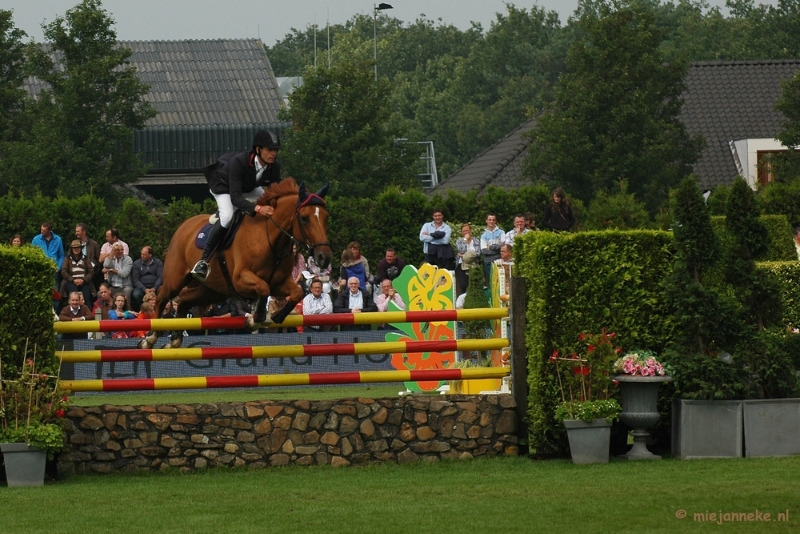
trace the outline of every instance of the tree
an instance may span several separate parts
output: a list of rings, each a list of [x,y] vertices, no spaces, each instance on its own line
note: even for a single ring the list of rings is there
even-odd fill
[[[366,197],[376,195],[388,185],[407,187],[419,186],[413,169],[418,155],[417,145],[397,141],[405,135],[387,126],[390,113],[388,105],[388,82],[384,79],[375,82],[372,64],[365,62],[338,62],[329,69],[320,67],[308,69],[304,77],[304,84],[290,96],[290,109],[283,118],[292,120],[293,128],[286,132],[282,161],[287,174],[317,186],[330,181],[332,197],[345,196]]]
[[[0,159],[7,159],[6,147],[8,143],[18,139],[20,132],[24,127],[24,108],[27,100],[25,91],[21,88],[26,72],[25,46],[22,42],[22,38],[26,35],[22,30],[14,27],[11,11],[0,10]]]
[[[134,182],[146,169],[132,149],[133,132],[144,127],[146,121],[157,113],[144,99],[149,88],[138,80],[134,67],[129,64],[130,50],[117,46],[116,35],[112,28],[113,21],[98,0],[85,0],[43,28],[48,44],[43,47],[31,47],[30,70],[45,86],[30,109],[32,125],[25,138],[10,149],[8,161],[0,173],[7,183],[19,190],[30,191],[38,188],[46,195],[54,195],[59,191],[67,195],[78,195],[89,192],[105,195],[113,194],[112,185]]]
[[[669,189],[691,172],[691,166],[699,156],[702,140],[690,138],[678,118],[686,64],[678,61],[666,65],[660,47],[663,34],[655,27],[653,12],[641,5],[627,0],[601,0],[595,3],[583,3],[576,29],[578,35],[567,55],[567,73],[562,75],[555,90],[555,99],[540,116],[537,127],[529,134],[532,140],[525,169],[526,174],[533,179],[563,185],[569,193],[587,202],[599,191],[609,192],[620,179],[627,180],[631,192],[653,212],[666,201]]]
[[[739,398],[743,390],[743,372],[741,366],[735,365],[720,357],[721,353],[735,341],[740,324],[736,318],[735,307],[726,293],[708,284],[707,275],[720,258],[720,246],[712,228],[709,213],[694,177],[690,176],[683,180],[672,198],[673,227],[676,251],[673,272],[666,280],[665,293],[671,308],[674,324],[674,334],[669,350],[665,352],[665,358],[671,365],[672,374],[675,378],[677,391],[684,398],[709,399]]]

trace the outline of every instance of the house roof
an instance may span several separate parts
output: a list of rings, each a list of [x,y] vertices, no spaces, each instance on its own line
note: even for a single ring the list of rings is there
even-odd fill
[[[528,119],[518,127],[468,162],[429,192],[431,194],[440,193],[448,189],[453,189],[463,193],[477,188],[481,193],[490,185],[512,190],[522,185],[519,180],[522,175],[521,167],[526,148],[530,144],[530,140],[521,136],[535,126],[535,119]]]
[[[160,113],[148,122],[147,126],[202,126],[256,124],[279,124],[277,115],[282,103],[278,85],[261,41],[257,39],[234,40],[140,41],[121,41],[120,45],[132,49],[131,63],[136,66],[140,80],[152,86],[147,98]]]
[[[151,87],[145,98],[159,111],[134,137],[134,150],[141,153],[143,160],[158,170],[200,168],[224,152],[248,149],[255,131],[264,128],[281,131],[286,125],[277,119],[282,100],[277,82],[261,41],[257,39],[220,39],[216,40],[151,41],[120,41],[119,45],[132,49],[130,63],[136,67],[139,79]],[[26,82],[27,89],[34,95],[45,86],[40,80],[29,78]]]
[[[691,136],[702,134],[707,144],[694,169],[704,187],[708,188],[732,182],[738,173],[729,142],[743,139],[774,138],[781,129],[783,114],[774,108],[781,91],[781,82],[790,78],[800,70],[800,60],[772,60],[768,61],[701,62],[690,65],[685,78],[686,89],[683,94],[684,103],[680,117]],[[517,179],[521,174],[521,164],[529,141],[520,135],[534,127],[536,119],[530,119],[470,161],[439,184],[431,193],[452,189],[464,192],[476,189],[483,192],[490,184],[512,190],[522,185]]]
[[[709,189],[719,185],[730,184],[739,174],[728,142],[744,139],[773,138],[780,132],[784,115],[774,107],[781,93],[781,82],[790,78],[800,70],[800,60],[771,60],[764,61],[708,62],[693,63],[685,78],[686,89],[682,95],[684,100],[681,117],[690,136],[701,134],[706,142],[706,146],[694,169],[702,185]]]

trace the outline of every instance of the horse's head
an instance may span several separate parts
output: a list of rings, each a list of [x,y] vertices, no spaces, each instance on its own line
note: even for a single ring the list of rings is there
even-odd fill
[[[327,223],[328,213],[324,196],[328,193],[329,185],[324,185],[317,193],[309,193],[303,182],[299,187],[298,203],[296,208],[297,216],[294,230],[296,239],[310,248],[316,264],[324,270],[332,261],[332,253],[327,234]]]

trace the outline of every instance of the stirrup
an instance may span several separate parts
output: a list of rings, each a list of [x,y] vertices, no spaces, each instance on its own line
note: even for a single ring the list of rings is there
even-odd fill
[[[208,277],[209,268],[208,263],[204,260],[199,260],[195,265],[191,271],[191,274],[196,278],[200,280],[204,280]]]

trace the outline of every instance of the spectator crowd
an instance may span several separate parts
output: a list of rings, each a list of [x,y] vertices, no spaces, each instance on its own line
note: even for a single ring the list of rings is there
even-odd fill
[[[154,318],[156,295],[162,284],[163,264],[150,245],[143,246],[134,260],[129,246],[115,228],[106,229],[102,246],[89,236],[87,224],[81,222],[76,224],[73,238],[65,241],[53,231],[51,223],[44,222],[30,244],[40,248],[57,265],[53,277],[53,305],[55,314],[60,321],[91,320],[122,320],[136,318]],[[352,240],[341,254],[338,277],[333,276],[330,266],[323,270],[294,247],[292,254],[296,261],[291,275],[307,294],[292,313],[310,315],[387,311],[391,302],[397,309],[404,310],[406,306],[393,284],[408,263],[390,246],[373,271],[367,258],[361,255],[361,245]],[[513,227],[507,233],[498,225],[496,214],[487,213],[483,231],[477,236],[469,222],[461,225],[458,239],[451,241],[452,230],[442,209],[433,209],[432,220],[421,227],[419,238],[426,263],[455,272],[456,294],[461,302],[469,283],[469,268],[476,265],[483,265],[484,287],[488,286],[492,265],[496,264],[506,277],[510,276],[515,238],[528,232],[538,230],[533,214],[517,214],[513,220]],[[569,231],[576,222],[569,202],[561,189],[555,189],[542,222],[543,226],[554,231]],[[194,316],[220,317],[249,316],[252,310],[249,302],[231,299],[199,310],[191,310]],[[267,305],[271,314],[286,304],[285,299],[271,298]],[[177,301],[166,303],[163,317],[175,316]],[[17,233],[9,242],[11,246],[22,246],[25,240]],[[134,337],[145,333],[112,332],[112,337]],[[330,325],[309,330],[331,330]],[[220,334],[233,332],[216,331]]]

